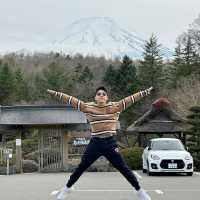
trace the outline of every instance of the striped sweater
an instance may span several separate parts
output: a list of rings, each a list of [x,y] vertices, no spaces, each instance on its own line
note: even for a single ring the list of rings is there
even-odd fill
[[[144,90],[129,96],[117,102],[108,102],[106,105],[102,106],[98,105],[94,102],[84,102],[72,96],[59,92],[54,91],[53,95],[57,96],[66,103],[70,104],[73,108],[77,109],[85,113],[86,117],[90,124],[91,130],[91,135],[94,137],[107,137],[116,134],[117,124],[119,116],[119,114],[132,104],[138,101],[149,94],[146,89]]]

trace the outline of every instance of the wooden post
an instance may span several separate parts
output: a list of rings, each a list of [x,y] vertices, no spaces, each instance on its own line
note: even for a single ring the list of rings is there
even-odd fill
[[[144,147],[144,133],[141,133],[141,139],[140,137],[141,141],[141,147]]]
[[[187,135],[185,131],[184,134],[185,146],[189,145],[187,143]]]
[[[185,136],[184,132],[182,132],[182,140],[184,145],[186,146],[186,134]]]
[[[141,147],[141,142],[142,144],[141,139],[141,135],[142,134],[138,133],[138,146]]]
[[[7,164],[6,173],[8,176],[10,174],[9,163],[9,155],[6,160],[7,160]]]
[[[41,172],[43,167],[43,134],[42,136],[41,132],[39,128],[37,129],[39,141],[38,144],[38,151],[39,153],[38,152],[39,167],[39,172]]]
[[[21,131],[20,129],[17,133],[16,138],[16,173],[21,173],[23,172],[22,167],[22,153],[21,138]]]
[[[69,134],[69,130],[68,132],[64,132],[63,135],[63,170],[66,171],[68,167],[68,143],[70,138]]]
[[[182,132],[178,132],[178,140],[179,138],[182,142],[181,133]]]
[[[2,148],[1,151],[1,166],[3,163],[3,150],[5,138],[4,134],[2,135],[1,148]]]

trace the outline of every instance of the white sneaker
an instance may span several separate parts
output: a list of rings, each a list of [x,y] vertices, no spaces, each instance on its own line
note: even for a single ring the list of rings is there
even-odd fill
[[[66,186],[60,190],[57,196],[57,200],[64,200],[67,195],[68,194],[75,190],[73,186],[69,188],[67,188]]]
[[[151,197],[146,193],[147,192],[142,189],[141,188],[138,192],[137,190],[137,194],[140,200],[151,200]]]

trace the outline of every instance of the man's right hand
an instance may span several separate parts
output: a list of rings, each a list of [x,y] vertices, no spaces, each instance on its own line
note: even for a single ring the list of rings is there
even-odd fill
[[[150,88],[146,89],[147,93],[150,94],[151,94],[151,92],[155,89],[151,86]]]

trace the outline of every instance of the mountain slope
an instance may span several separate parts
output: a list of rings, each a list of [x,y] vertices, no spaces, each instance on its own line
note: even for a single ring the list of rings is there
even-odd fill
[[[74,54],[79,53],[85,55],[90,55],[110,57],[120,57],[126,54],[127,55],[133,58],[141,58],[143,50],[144,43],[144,39],[140,38],[136,33],[129,32],[122,28],[114,21],[110,18],[102,17],[98,17],[92,18],[81,19],[77,21],[66,27],[60,35],[60,39],[55,41],[53,45],[53,50],[61,51],[65,53]],[[171,56],[171,51],[164,47],[162,50],[165,57]]]

